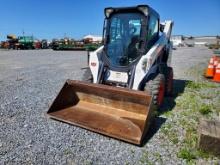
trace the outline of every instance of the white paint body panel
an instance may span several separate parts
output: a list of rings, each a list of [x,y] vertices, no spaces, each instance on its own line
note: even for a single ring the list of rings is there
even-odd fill
[[[97,83],[98,74],[99,66],[100,62],[99,64],[98,53],[102,52],[104,46],[101,46],[101,47],[94,51],[95,52],[90,52],[89,61],[89,66],[93,76],[93,83]],[[91,65],[92,63],[96,63],[96,66]]]

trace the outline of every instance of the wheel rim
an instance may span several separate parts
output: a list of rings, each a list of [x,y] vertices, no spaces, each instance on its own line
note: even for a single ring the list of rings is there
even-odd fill
[[[162,103],[164,98],[165,87],[163,82],[160,83],[160,84],[158,96],[158,100],[156,101],[158,101],[158,105],[161,106]]]

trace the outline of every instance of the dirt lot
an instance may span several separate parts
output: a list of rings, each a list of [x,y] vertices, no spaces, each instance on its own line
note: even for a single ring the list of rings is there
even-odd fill
[[[64,83],[66,79],[81,79],[84,72],[81,68],[86,67],[86,52],[61,51],[43,50],[10,51],[0,50],[0,164],[182,164],[195,163],[216,164],[220,163],[220,159],[212,155],[203,152],[197,149],[198,136],[196,130],[199,118],[216,118],[220,111],[219,107],[220,93],[220,85],[204,80],[202,76],[203,72],[212,53],[211,51],[204,47],[198,47],[196,48],[179,48],[173,51],[172,63],[174,70],[174,96],[166,99],[164,105],[160,110],[148,137],[146,137],[146,142],[143,147],[139,147],[107,137],[73,126],[49,119],[46,115],[48,108]]]

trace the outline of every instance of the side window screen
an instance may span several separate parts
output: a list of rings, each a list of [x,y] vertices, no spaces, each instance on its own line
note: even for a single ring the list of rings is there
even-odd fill
[[[151,16],[150,18],[148,28],[149,26],[148,31],[148,39],[149,39],[153,38],[151,37],[158,33],[158,20],[155,16]]]

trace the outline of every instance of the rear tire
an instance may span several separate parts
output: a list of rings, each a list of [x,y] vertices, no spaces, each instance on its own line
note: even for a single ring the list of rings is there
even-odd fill
[[[167,67],[166,70],[166,76],[165,74],[166,82],[166,86],[165,95],[168,96],[172,96],[173,94],[173,71],[172,67]]]
[[[158,74],[154,79],[149,81],[149,82],[146,83],[145,88],[146,91],[150,91],[152,95],[152,100],[154,105],[158,108],[162,105],[164,99],[165,89],[165,76],[162,74]]]

